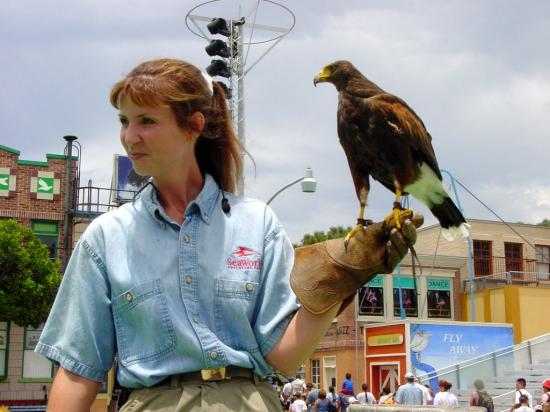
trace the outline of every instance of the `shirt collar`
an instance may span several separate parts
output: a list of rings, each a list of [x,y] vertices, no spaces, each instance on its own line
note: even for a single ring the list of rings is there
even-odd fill
[[[198,211],[203,221],[208,225],[211,219],[210,216],[214,209],[220,190],[217,184],[211,175],[205,174],[205,182],[203,187],[196,198],[188,204],[184,215],[189,216]],[[152,183],[145,187],[142,191],[140,198],[146,208],[152,216],[164,226],[165,223],[172,223],[172,219],[167,216],[158,199],[156,191]]]

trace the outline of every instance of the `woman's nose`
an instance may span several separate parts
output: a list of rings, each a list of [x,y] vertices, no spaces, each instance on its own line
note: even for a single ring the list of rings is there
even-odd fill
[[[135,124],[129,123],[125,127],[121,129],[121,139],[124,144],[128,145],[132,145],[140,141],[139,132],[138,128]]]

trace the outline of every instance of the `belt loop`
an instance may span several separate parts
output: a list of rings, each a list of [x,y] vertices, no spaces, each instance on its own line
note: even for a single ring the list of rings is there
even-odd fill
[[[177,388],[179,383],[179,375],[175,374],[176,375],[171,375],[170,380],[170,386],[173,388]]]

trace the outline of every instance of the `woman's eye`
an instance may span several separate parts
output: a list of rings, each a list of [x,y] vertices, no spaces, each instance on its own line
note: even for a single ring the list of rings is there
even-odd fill
[[[121,118],[123,117],[119,118],[119,120],[122,126],[126,126],[128,122],[129,121],[125,118]]]
[[[154,124],[155,122],[154,120],[150,118],[145,117],[142,119],[142,123],[145,124]]]

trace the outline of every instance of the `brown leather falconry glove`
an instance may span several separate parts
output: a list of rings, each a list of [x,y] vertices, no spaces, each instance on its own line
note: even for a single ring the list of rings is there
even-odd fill
[[[413,216],[411,212],[407,212],[400,215],[401,230],[396,228],[394,219],[373,224],[353,236],[345,249],[344,239],[334,239],[295,249],[295,261],[290,277],[291,287],[304,307],[313,314],[323,314],[339,303],[343,302],[339,313],[353,300],[356,290],[372,279],[376,275],[382,273],[391,273],[396,266],[408,252],[408,245],[413,245],[416,240],[416,228],[421,226],[424,219],[420,213]]]

